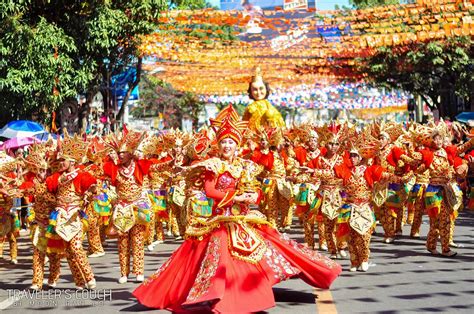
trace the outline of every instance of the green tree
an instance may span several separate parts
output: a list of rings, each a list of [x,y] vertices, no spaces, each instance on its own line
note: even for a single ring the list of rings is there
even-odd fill
[[[159,12],[168,7],[164,0],[141,0],[131,1],[91,0],[87,1],[33,0],[18,1],[8,0],[0,0],[0,109],[7,114],[2,115],[2,122],[36,113],[42,116],[57,109],[62,102],[69,97],[75,97],[80,93],[86,93],[88,102],[103,86],[109,86],[112,76],[131,66],[138,68],[136,78],[130,84],[130,92],[140,79],[142,59],[138,52],[141,34],[146,34],[155,30]],[[123,102],[127,101],[128,92]]]
[[[358,70],[379,85],[394,88],[400,88],[422,97],[427,104],[443,112],[441,97],[444,93],[453,91],[456,95],[469,101],[473,95],[474,85],[474,78],[472,74],[474,69],[474,57],[473,40],[469,37],[458,37],[443,41],[434,41],[427,43],[414,43],[408,46],[394,47],[382,47],[374,56],[360,60]]]
[[[398,0],[349,0],[350,4],[354,6],[354,7],[358,9],[362,9],[376,6],[385,5],[395,4],[399,4],[401,2]]]
[[[182,9],[201,9],[213,7],[205,0],[173,0],[171,1],[170,2],[170,6],[171,8]]]
[[[139,105],[131,111],[131,115],[137,118],[150,117],[154,117],[162,115],[165,128],[182,128],[182,118],[191,119],[193,122],[193,127],[197,129],[199,115],[204,109],[205,103],[200,100],[198,96],[190,92],[184,92],[176,90],[169,84],[153,76],[144,76],[140,83],[141,97]]]

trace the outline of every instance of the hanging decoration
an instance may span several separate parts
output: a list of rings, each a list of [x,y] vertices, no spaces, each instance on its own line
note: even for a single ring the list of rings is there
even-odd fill
[[[266,11],[259,17],[257,26],[263,30],[259,33],[248,32],[247,26],[250,18],[239,11],[202,10],[198,11],[169,11],[159,18],[160,26],[156,33],[142,37],[141,52],[149,61],[147,65],[151,71],[155,66],[165,69],[155,74],[178,89],[208,96],[236,96],[246,93],[253,68],[258,65],[266,75],[266,79],[274,88],[289,90],[295,86],[319,83],[330,84],[348,78],[359,80],[365,77],[353,71],[357,58],[373,55],[379,47],[404,46],[414,42],[425,42],[459,36],[474,36],[474,6],[470,0],[419,0],[414,4],[381,6],[362,10],[340,11]]]

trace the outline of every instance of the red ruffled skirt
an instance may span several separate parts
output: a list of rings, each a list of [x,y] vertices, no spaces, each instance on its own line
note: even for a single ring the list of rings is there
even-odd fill
[[[192,310],[212,310],[218,312],[258,312],[275,306],[272,286],[291,277],[299,277],[312,286],[327,289],[341,272],[341,266],[330,259],[297,243],[267,226],[250,226],[252,230],[264,244],[265,249],[255,256],[250,255],[243,259],[235,256],[229,236],[229,230],[223,223],[220,228],[213,231],[202,240],[187,239],[157,271],[132,293],[144,305],[151,308],[167,309],[176,312],[184,312]]]

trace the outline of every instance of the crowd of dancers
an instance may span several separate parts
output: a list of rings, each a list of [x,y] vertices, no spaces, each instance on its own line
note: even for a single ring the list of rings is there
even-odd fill
[[[457,211],[463,204],[462,184],[468,172],[474,140],[460,141],[467,133],[445,123],[405,126],[395,123],[375,123],[358,130],[357,126],[333,121],[323,126],[302,125],[289,128],[256,126],[243,137],[241,147],[236,152],[240,158],[251,162],[240,182],[249,181],[246,188],[261,191],[262,196],[254,207],[260,211],[271,226],[283,232],[293,227],[295,214],[303,226],[305,242],[308,248],[326,251],[332,259],[351,257],[350,271],[368,271],[370,240],[376,221],[380,222],[384,231],[384,243],[392,243],[401,233],[404,222],[411,224],[411,237],[419,238],[422,215],[429,215],[430,226],[425,247],[433,255],[455,256],[453,236]],[[215,134],[206,128],[192,135],[174,129],[158,136],[124,129],[123,134],[91,138],[65,135],[64,139],[32,145],[25,156],[11,157],[2,152],[0,168],[1,252],[6,241],[10,244],[10,263],[17,264],[17,249],[16,240],[20,226],[18,211],[13,202],[18,198],[27,199],[28,217],[33,249],[33,277],[31,289],[42,289],[45,260],[49,260],[48,286],[54,287],[59,279],[61,258],[66,257],[78,288],[94,288],[96,284],[88,259],[105,255],[103,246],[107,237],[117,238],[121,276],[118,283],[125,283],[132,272],[138,282],[144,281],[144,249],[152,250],[165,240],[165,230],[177,240],[188,237],[190,217],[209,206],[205,199],[195,197],[190,186],[200,180],[192,170],[194,165],[219,155]],[[88,244],[87,254],[82,244],[86,237]],[[442,248],[437,250],[438,238]]]
[[[49,261],[48,288],[54,288],[59,280],[61,259],[66,258],[77,289],[94,289],[97,285],[89,259],[103,256],[107,238],[117,240],[120,271],[119,284],[127,283],[133,273],[136,282],[144,282],[133,292],[138,301],[149,307],[179,311],[208,309],[223,312],[259,312],[275,305],[271,286],[285,279],[298,277],[314,287],[328,288],[342,271],[337,259],[350,258],[350,272],[369,270],[370,243],[377,221],[383,226],[383,242],[390,246],[401,233],[404,222],[411,224],[410,237],[419,238],[423,214],[428,216],[430,225],[425,248],[433,255],[455,257],[453,236],[456,217],[467,191],[466,177],[474,164],[474,134],[455,123],[406,124],[375,122],[362,126],[340,121],[332,121],[322,125],[306,124],[288,127],[279,112],[268,102],[269,89],[258,70],[249,86],[250,103],[241,119],[232,106],[225,107],[209,126],[191,134],[171,129],[158,135],[124,128],[121,132],[104,136],[69,135],[30,146],[26,153],[20,152],[13,156],[0,151],[0,259],[5,242],[9,242],[10,262],[17,265],[17,239],[20,227],[29,223],[33,259],[31,290],[43,290],[45,264]],[[164,242],[167,235],[184,242],[150,278],[144,279],[144,254]],[[286,232],[299,223],[304,233],[304,245],[292,240]],[[87,240],[87,252],[82,245]]]

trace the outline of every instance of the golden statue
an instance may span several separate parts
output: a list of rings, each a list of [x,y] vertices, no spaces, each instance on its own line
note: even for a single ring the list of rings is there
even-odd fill
[[[242,119],[249,122],[249,128],[254,131],[269,127],[284,127],[285,123],[279,111],[273,106],[270,103],[267,99],[269,95],[268,83],[264,82],[261,73],[260,68],[257,67],[255,71],[255,75],[249,85],[249,97],[255,101],[247,107]]]

